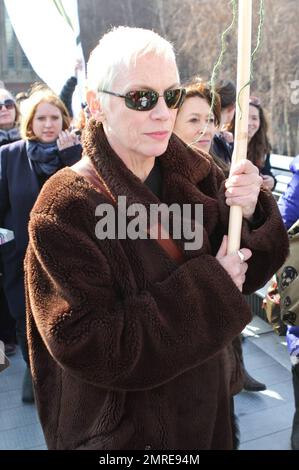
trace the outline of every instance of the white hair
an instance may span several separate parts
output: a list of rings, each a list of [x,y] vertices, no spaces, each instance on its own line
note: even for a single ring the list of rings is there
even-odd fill
[[[15,99],[12,94],[12,93],[8,91],[8,90],[4,88],[0,88],[0,96],[5,96],[9,99],[12,99],[15,103]]]
[[[171,43],[153,31],[141,28],[137,28],[122,26],[113,28],[100,39],[99,43],[91,53],[87,66],[87,88],[94,91],[98,94],[102,90],[107,90],[112,91],[111,87],[117,76],[134,64],[138,58],[149,53],[154,53],[176,62],[174,49]],[[106,95],[102,97],[102,102],[110,97]]]

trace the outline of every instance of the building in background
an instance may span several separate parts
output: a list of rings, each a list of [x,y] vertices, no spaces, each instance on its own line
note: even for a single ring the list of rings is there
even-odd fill
[[[2,81],[5,87],[15,94],[21,91],[26,91],[33,82],[40,80],[32,68],[18,41],[11,25],[3,0],[0,0],[0,85]]]
[[[209,80],[221,47],[221,35],[226,27],[230,24],[232,16],[232,3],[215,0],[78,0],[78,6],[82,45],[86,62],[91,51],[97,44],[101,36],[113,25],[123,25],[143,27],[153,29],[172,42],[177,53],[179,69],[183,82],[194,75],[199,75],[205,80]],[[261,45],[253,65],[253,82],[251,86],[252,94],[259,96],[266,108],[270,125],[273,152],[292,156],[299,152],[298,102],[291,99],[295,91],[290,84],[298,82],[299,74],[298,21],[295,13],[298,12],[298,0],[266,0],[265,5],[265,17]],[[26,90],[30,84],[38,79],[24,55],[14,34],[4,7],[4,0],[0,0],[0,80],[14,92]],[[219,78],[236,80],[236,65],[237,51],[236,28],[227,37],[228,48],[219,71]],[[258,2],[253,2],[254,10],[253,21],[254,25],[253,44],[256,45],[256,34],[259,17],[257,9]],[[41,60],[47,59],[42,55]]]

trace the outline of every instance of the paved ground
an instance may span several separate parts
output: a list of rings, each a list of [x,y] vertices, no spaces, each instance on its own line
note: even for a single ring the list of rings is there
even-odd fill
[[[0,374],[0,450],[7,450],[46,449],[45,443],[34,405],[23,404],[21,400],[21,389],[23,376],[25,367],[19,350],[16,355],[10,358],[11,366]]]
[[[253,321],[245,330],[246,339],[243,345],[246,366],[251,375],[267,384],[267,391],[256,393],[243,392],[236,397],[236,412],[238,416],[241,433],[241,450],[256,450],[260,449],[269,450],[283,450],[290,449],[289,439],[294,408],[292,387],[289,360],[284,337],[277,337],[265,322],[256,316]],[[11,366],[5,371],[0,374],[0,450],[46,449],[45,443],[34,405],[24,405],[21,401],[21,386],[24,367],[20,352],[15,356],[11,358]]]
[[[279,337],[274,333],[269,325],[256,316],[253,321],[245,330],[247,338],[243,344],[246,368],[254,378],[267,384],[267,391],[256,393],[243,392],[236,397],[236,412],[239,418],[241,439],[240,450],[290,450],[290,438],[294,408],[294,403],[291,373],[291,367],[286,345],[285,337]]]

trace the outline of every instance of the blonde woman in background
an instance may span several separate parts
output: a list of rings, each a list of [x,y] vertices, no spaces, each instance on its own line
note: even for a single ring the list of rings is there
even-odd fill
[[[71,135],[68,131],[70,118],[64,105],[58,97],[50,90],[46,88],[41,88],[30,96],[22,108],[23,110],[21,129],[23,139],[1,147],[0,152],[1,173],[0,184],[0,226],[13,231],[15,239],[1,246],[1,258],[3,269],[3,287],[11,314],[16,321],[17,337],[24,359],[27,365],[23,382],[22,398],[25,403],[34,401],[31,381],[26,331],[23,263],[28,242],[28,225],[30,212],[44,183],[58,170],[79,160],[81,155],[81,147],[76,136]]]

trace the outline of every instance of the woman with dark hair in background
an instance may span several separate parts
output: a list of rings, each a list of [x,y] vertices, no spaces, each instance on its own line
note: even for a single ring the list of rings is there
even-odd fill
[[[213,101],[212,92],[208,84],[195,76],[191,81],[185,84],[186,92],[185,100],[178,113],[175,125],[174,132],[187,144],[193,148],[204,151],[210,154],[215,162],[222,170],[226,176],[228,176],[230,165],[230,148],[223,137],[219,134],[215,144],[216,133],[222,122],[224,124],[229,122],[235,110],[235,106],[231,102],[235,96],[235,89],[232,82],[225,83],[224,90],[224,95],[222,99],[222,88],[218,87],[220,94],[216,93]],[[238,356],[243,379],[240,386],[234,388],[234,394],[243,388],[248,391],[256,392],[266,390],[266,385],[254,379],[247,371],[245,367],[240,337],[233,339],[233,345]],[[223,111],[221,107],[221,101],[226,105]],[[210,108],[213,102],[213,108]]]
[[[263,188],[270,190],[270,191],[274,189],[276,182],[275,178],[271,171],[270,158],[271,147],[267,133],[268,133],[268,125],[264,111],[261,105],[261,102],[259,98],[251,96],[249,102],[248,140],[248,145],[247,158],[258,168],[263,179]],[[234,133],[235,123],[235,117],[227,130]]]

